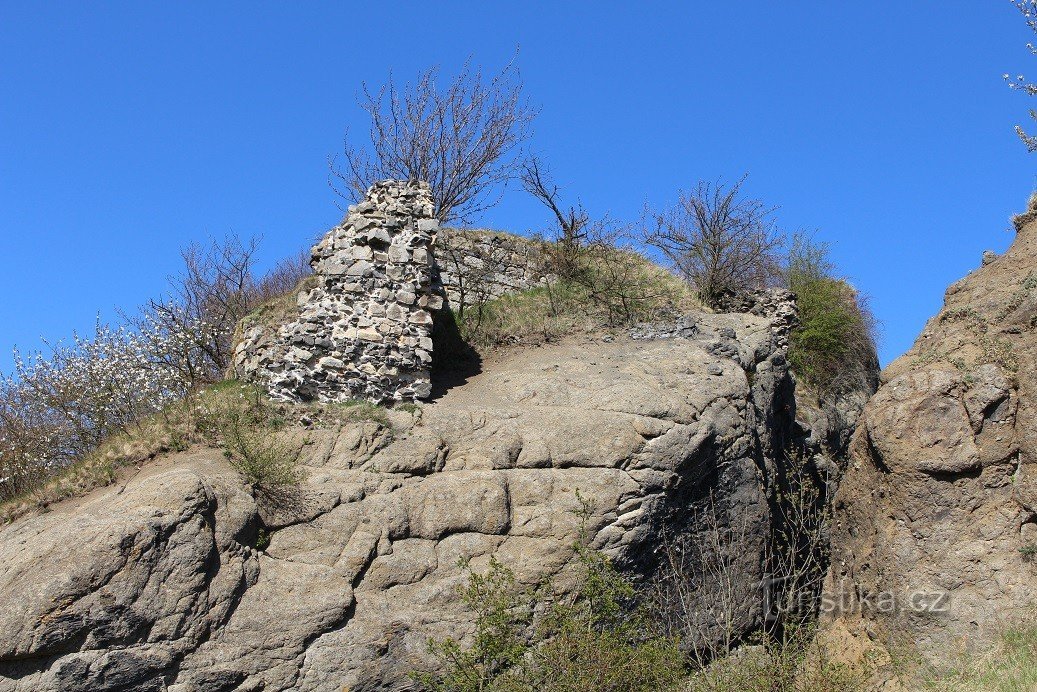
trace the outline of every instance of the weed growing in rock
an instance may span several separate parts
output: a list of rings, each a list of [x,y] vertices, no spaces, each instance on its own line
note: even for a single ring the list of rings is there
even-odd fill
[[[297,464],[299,449],[277,434],[285,422],[256,387],[235,382],[227,382],[201,393],[195,406],[198,430],[213,444],[222,446],[230,463],[251,487],[262,490],[271,490],[298,483],[301,479]]]

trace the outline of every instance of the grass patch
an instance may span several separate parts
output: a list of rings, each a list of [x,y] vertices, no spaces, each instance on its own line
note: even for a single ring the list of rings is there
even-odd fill
[[[310,275],[301,279],[294,289],[282,295],[277,296],[260,305],[240,321],[235,338],[235,344],[239,339],[242,331],[255,326],[278,327],[296,317],[299,311],[298,300],[298,294],[302,291],[310,291],[318,285],[319,279],[316,275]]]
[[[792,241],[784,274],[786,284],[796,295],[800,324],[791,334],[788,358],[794,372],[819,393],[838,391],[846,385],[853,387],[869,379],[878,368],[875,345],[876,324],[865,299],[846,281],[835,276],[835,268],[829,257],[830,249],[826,243],[814,241],[809,235],[797,234]]]
[[[670,318],[701,306],[686,283],[641,255],[629,250],[611,249],[604,253],[590,255],[582,272],[577,279],[552,281],[544,286],[510,294],[473,306],[469,306],[455,315],[461,337],[473,346],[485,348],[505,345],[553,342],[566,335],[592,332]]]
[[[188,402],[177,402],[159,414],[153,415],[135,424],[126,431],[111,436],[80,459],[40,480],[33,487],[0,502],[0,524],[9,522],[29,512],[69,498],[83,495],[95,489],[109,485],[115,481],[121,469],[139,465],[166,453],[186,450],[198,438]]]
[[[825,650],[814,642],[812,630],[800,632],[787,632],[780,638],[760,637],[692,674],[683,690],[687,692],[852,692],[865,689],[869,671],[862,667],[855,668],[846,664],[835,662]]]
[[[361,400],[350,400],[345,402],[326,404],[326,409],[334,419],[341,423],[374,422],[386,427],[392,427],[386,408],[380,405]]]
[[[211,385],[135,424],[126,431],[109,437],[77,461],[41,480],[33,487],[0,502],[0,523],[6,523],[29,512],[113,483],[122,469],[140,465],[164,454],[180,452],[199,442],[224,449],[230,463],[251,486],[268,488],[296,482],[299,478],[294,464],[299,451],[281,439],[278,432],[286,426],[286,410],[269,402],[257,388],[231,379]],[[351,415],[362,417],[364,413],[357,411]]]
[[[285,424],[284,417],[268,401],[260,390],[253,385],[231,382],[201,393],[196,404],[197,430],[204,435],[211,444],[222,446],[230,464],[242,477],[247,484],[256,489],[271,490],[298,483],[302,479],[297,464],[299,449],[279,435]]]
[[[930,675],[925,684],[925,689],[946,692],[1030,692],[1037,689],[1037,624],[1006,631],[997,646],[986,655],[966,661],[961,668],[941,675]]]

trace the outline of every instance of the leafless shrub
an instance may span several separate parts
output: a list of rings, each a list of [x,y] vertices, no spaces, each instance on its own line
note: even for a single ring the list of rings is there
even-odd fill
[[[254,267],[259,241],[255,237],[244,241],[235,235],[220,241],[213,240],[208,246],[193,243],[182,251],[183,267],[180,274],[170,277],[170,296],[151,300],[143,308],[140,315],[130,320],[138,328],[150,323],[165,333],[181,336],[184,346],[181,352],[173,354],[175,364],[191,382],[212,382],[221,379],[230,361],[235,324],[253,309],[257,296]]]
[[[466,311],[471,306],[476,313],[475,318],[477,322],[481,322],[483,306],[496,296],[494,292],[494,279],[504,271],[511,253],[507,246],[491,242],[479,242],[479,238],[471,237],[466,241],[456,236],[454,229],[440,229],[437,244],[437,259],[456,280],[456,298],[455,313],[458,320],[466,319]]]
[[[174,337],[183,346],[179,352],[169,354],[171,365],[179,369],[190,382],[200,384],[218,381],[223,378],[231,360],[235,328],[239,321],[262,304],[290,292],[310,271],[307,252],[284,259],[265,275],[256,276],[255,263],[260,241],[255,236],[246,240],[232,235],[220,240],[213,240],[208,245],[192,244],[182,251],[183,267],[180,273],[170,278],[170,295],[147,302],[138,315],[127,320],[138,329],[150,328]]]
[[[549,243],[545,245],[544,252],[549,271],[563,281],[570,281],[578,278],[585,270],[584,254],[590,239],[590,214],[580,205],[563,209],[559,200],[560,189],[551,179],[550,175],[536,157],[532,157],[523,164],[520,179],[525,190],[550,210],[554,217],[554,223],[548,234]]]
[[[649,270],[651,264],[640,253],[628,228],[607,217],[594,220],[582,205],[566,207],[560,200],[561,191],[541,162],[534,156],[524,163],[520,178],[525,190],[552,212],[553,221],[546,233],[542,248],[545,273],[550,279],[547,288],[553,311],[555,283],[577,287],[598,308],[605,312],[606,323],[611,326],[630,322],[645,317],[645,307],[665,302],[672,292],[659,275]]]
[[[787,631],[796,635],[808,631],[818,615],[824,579],[828,569],[831,552],[829,543],[833,481],[815,456],[804,450],[789,450],[776,471],[774,493],[771,510],[771,532],[767,557],[769,579],[766,603],[768,623],[773,633]]]
[[[699,668],[730,655],[737,646],[752,639],[746,628],[749,603],[761,604],[763,620],[755,623],[757,639],[781,647],[803,648],[810,640],[820,604],[821,591],[830,556],[828,538],[830,507],[827,479],[820,478],[811,460],[799,453],[791,453],[777,471],[771,510],[771,527],[764,546],[765,577],[761,584],[746,575],[740,546],[751,545],[758,534],[744,514],[732,522],[711,498],[691,522],[692,530],[678,537],[664,537],[659,570],[650,585],[660,620],[669,634],[681,638],[682,646]]]
[[[654,228],[645,233],[645,242],[661,251],[672,264],[675,271],[696,288],[702,301],[714,307],[726,296],[748,289],[762,287],[774,279],[778,269],[778,253],[784,240],[772,221],[773,208],[766,207],[760,200],[741,198],[741,188],[746,178],[744,177],[728,189],[720,183],[699,182],[694,190],[680,193],[677,206],[667,211],[650,213]]]
[[[365,83],[360,105],[371,117],[369,146],[359,146],[346,140],[344,148],[345,167],[338,167],[333,157],[329,162],[333,190],[347,200],[358,201],[374,181],[390,179],[427,181],[431,187],[435,216],[442,222],[464,220],[496,204],[493,191],[512,177],[515,169],[515,153],[527,137],[535,112],[522,94],[522,83],[513,62],[487,80],[480,69],[466,65],[444,90],[438,87],[439,67],[431,67],[419,75],[415,84],[398,87],[391,76],[386,84],[373,92]]]
[[[292,292],[299,284],[302,279],[312,274],[312,269],[310,263],[310,251],[301,251],[296,254],[283,259],[268,273],[260,277],[256,282],[254,294],[251,300],[253,307]]]
[[[682,647],[698,667],[729,654],[742,639],[743,618],[739,614],[756,594],[757,584],[747,584],[737,565],[739,556],[734,546],[743,546],[752,532],[744,516],[742,522],[729,526],[711,497],[707,506],[693,518],[691,531],[678,537],[663,536],[662,563],[656,577],[650,585],[656,610],[665,632],[680,639]]]

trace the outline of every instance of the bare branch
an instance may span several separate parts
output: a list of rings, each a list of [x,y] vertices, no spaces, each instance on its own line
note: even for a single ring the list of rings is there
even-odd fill
[[[654,229],[645,233],[645,242],[659,249],[672,264],[675,271],[696,288],[704,303],[717,306],[724,297],[743,290],[765,286],[774,280],[778,273],[778,253],[784,238],[776,229],[771,218],[774,210],[758,200],[740,198],[744,177],[728,189],[720,183],[699,182],[693,191],[680,193],[678,206],[669,210],[651,213]]]
[[[432,190],[435,216],[442,222],[465,221],[499,201],[499,188],[514,176],[518,159],[516,152],[527,138],[535,112],[523,95],[519,73],[513,62],[487,81],[479,69],[473,70],[468,62],[444,90],[437,87],[438,67],[428,68],[414,83],[398,87],[391,74],[386,84],[374,91],[364,84],[359,104],[371,118],[367,147],[345,141],[342,168],[334,157],[329,161],[331,186],[342,198],[358,202],[370,185],[381,179],[420,180],[428,182]]]

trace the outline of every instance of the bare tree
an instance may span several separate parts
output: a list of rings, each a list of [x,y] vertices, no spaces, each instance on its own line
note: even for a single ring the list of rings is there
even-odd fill
[[[127,319],[139,329],[148,326],[161,332],[179,337],[176,341],[180,346],[179,352],[166,354],[176,362],[170,362],[192,382],[202,383],[221,379],[230,362],[235,325],[257,305],[257,281],[254,275],[255,256],[259,246],[259,238],[252,238],[244,241],[234,235],[220,241],[213,241],[207,246],[193,244],[182,250],[183,268],[178,275],[170,277],[170,295],[150,300],[141,310],[139,316]]]
[[[354,202],[362,198],[371,183],[388,178],[425,181],[431,185],[435,216],[442,222],[465,220],[494,205],[497,200],[491,193],[514,175],[518,149],[528,136],[535,111],[522,94],[522,83],[513,62],[487,81],[480,70],[467,64],[443,91],[437,85],[439,67],[426,69],[413,84],[398,88],[391,75],[387,83],[374,92],[364,83],[360,105],[371,117],[368,147],[352,144],[347,136],[344,148],[345,167],[339,168],[334,157],[329,160],[332,188],[342,197]]]
[[[589,239],[590,216],[582,206],[571,206],[564,210],[559,199],[560,189],[553,181],[549,173],[535,156],[523,163],[520,179],[524,189],[551,211],[555,219],[555,225],[549,235],[550,245],[545,249],[551,272],[564,280],[573,280],[583,269],[581,259]]]
[[[663,534],[660,549],[661,562],[658,573],[650,583],[650,592],[657,616],[665,632],[680,639],[682,647],[696,666],[702,668],[712,660],[729,654],[742,639],[747,620],[743,612],[756,596],[757,585],[748,580],[740,563],[741,557],[731,546],[744,546],[752,535],[753,529],[746,515],[732,525],[710,495],[706,505],[696,513],[691,524],[694,530],[673,538]]]
[[[534,156],[523,164],[520,179],[525,190],[544,205],[554,217],[542,249],[546,273],[552,279],[580,287],[589,301],[605,312],[606,324],[613,325],[629,322],[641,315],[643,306],[660,298],[662,285],[645,268],[648,263],[632,242],[630,229],[608,217],[593,218],[582,205],[566,206],[560,200],[561,192],[542,163]],[[553,306],[552,283],[549,279],[547,287]]]
[[[645,242],[661,251],[679,274],[695,287],[704,303],[715,307],[727,296],[740,291],[765,285],[778,274],[778,252],[784,240],[772,222],[773,208],[767,207],[759,200],[741,198],[740,193],[744,177],[728,189],[720,183],[699,182],[694,190],[680,193],[678,206],[667,211],[650,213],[655,227],[645,233]]]

